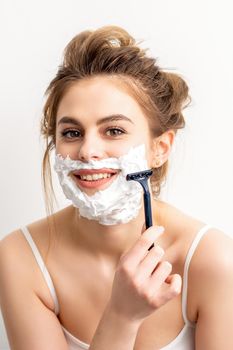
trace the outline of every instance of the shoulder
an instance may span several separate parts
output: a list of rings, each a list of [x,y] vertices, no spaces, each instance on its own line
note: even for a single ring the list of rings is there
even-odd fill
[[[0,241],[0,265],[2,269],[5,266],[14,267],[18,267],[18,270],[22,264],[28,262],[26,251],[27,251],[26,247],[26,243],[21,230],[17,229],[8,234],[3,238]],[[23,277],[25,277],[25,274],[23,274]]]
[[[21,268],[25,270],[23,276],[28,279],[34,273],[33,268],[34,264],[36,264],[34,256],[32,250],[25,237],[21,227],[9,233],[3,237],[0,241],[0,255],[1,263],[7,266],[8,264],[14,266],[17,270]],[[49,246],[51,229],[52,229],[52,220],[49,221],[47,217],[37,220],[26,225],[27,228],[31,237],[39,251],[43,259],[46,260],[46,258]]]
[[[12,290],[19,284],[23,284],[26,291],[33,291],[49,309],[53,309],[53,302],[46,286],[44,279],[34,255],[21,229],[19,228],[4,236],[0,241],[0,283],[2,291],[7,293]],[[34,222],[27,225],[30,231],[31,236],[41,255],[43,260],[46,261],[46,256],[48,249],[48,238],[46,238],[46,219],[42,219]]]
[[[221,298],[226,297],[227,289],[231,294],[233,291],[233,240],[231,236],[216,228],[210,228],[202,238],[197,247],[191,260],[189,276],[190,276],[191,282],[195,295],[196,307],[200,310],[206,309],[212,297],[213,298],[217,298],[219,303]]]
[[[212,228],[203,236],[193,256],[191,263],[189,275],[189,281],[191,300],[196,311],[196,335],[195,340],[197,348],[219,348],[232,349],[233,343],[232,329],[233,317],[233,300],[232,296],[233,292],[233,239],[227,234],[216,228]]]
[[[54,309],[54,304],[44,278],[30,246],[29,245],[21,229],[19,228],[4,236],[0,241],[0,283],[6,284],[6,278],[10,283],[8,276],[13,276],[15,281],[22,283],[35,292],[49,309]],[[59,238],[59,233],[62,229],[65,213],[67,209],[65,208],[51,216],[50,218],[46,217],[33,222],[26,225],[33,240],[43,260],[49,271],[51,270],[51,262],[57,255],[56,244]]]
[[[229,235],[218,229],[213,227],[209,229],[201,239],[194,253],[192,260],[192,273],[195,278],[197,275],[204,280],[209,280],[211,276],[215,276],[220,275],[224,272],[230,269],[233,269],[233,238]]]
[[[64,220],[65,213],[69,207],[68,207],[59,211],[48,217],[44,217],[33,222],[27,224],[26,226],[28,229],[32,238],[39,250],[42,256],[45,256],[46,249],[47,249],[51,241],[56,239],[56,232],[59,231],[61,224]],[[0,241],[0,248],[6,252],[10,250],[20,254],[23,252],[30,252],[30,249],[28,249],[28,245],[26,241],[21,228],[19,228],[5,235]]]
[[[8,259],[12,256],[12,259],[17,260],[17,258],[22,258],[17,262],[19,263],[27,260],[27,259],[31,254],[30,248],[24,236],[22,229],[18,228],[4,236],[0,241],[0,247],[1,255]],[[27,226],[33,239],[43,251],[43,243],[41,238],[44,236],[45,228],[46,230],[45,220],[41,220],[28,224]]]
[[[33,253],[21,229],[17,229],[7,234],[4,238],[0,240],[0,279],[1,283],[6,283],[7,278],[9,283],[12,276],[16,282],[24,283],[23,284],[32,290],[36,290],[35,286],[36,287],[38,279],[35,278],[35,273],[37,273],[37,264],[34,257]]]
[[[61,328],[57,318],[54,314],[54,306],[52,302],[47,302],[45,295],[47,292],[43,286],[43,278],[31,255],[29,250],[24,241],[24,237],[19,230],[15,230],[3,238],[0,242],[0,307],[7,333],[8,340],[11,347],[15,349],[23,346],[24,349],[49,349],[47,348],[65,349],[65,339]],[[20,346],[22,339],[24,345]]]
[[[19,293],[21,289],[26,293],[35,292],[34,283],[32,274],[33,266],[33,262],[29,250],[27,250],[26,243],[21,231],[19,230],[15,230],[4,237],[0,242],[0,300],[3,305],[1,305],[2,308],[10,296],[15,294],[16,289]]]
[[[22,237],[20,237],[21,233],[20,230],[16,230],[8,234],[2,239],[0,241],[0,281],[4,280],[6,277],[12,273],[12,271],[16,271],[17,272],[20,268],[20,262],[22,262],[22,258],[25,259],[25,257],[21,250],[23,243]],[[22,274],[22,277],[25,278],[25,274]],[[16,274],[16,279],[18,275],[19,274]]]

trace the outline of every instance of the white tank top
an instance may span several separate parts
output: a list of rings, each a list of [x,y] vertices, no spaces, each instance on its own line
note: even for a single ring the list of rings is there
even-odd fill
[[[188,251],[185,262],[184,267],[182,290],[182,313],[184,321],[184,326],[180,332],[177,337],[164,347],[160,348],[160,350],[195,350],[195,322],[194,324],[189,321],[187,317],[187,298],[188,276],[188,271],[190,262],[196,248],[199,242],[203,236],[211,226],[210,225],[206,225],[200,229],[194,239]],[[40,253],[31,236],[26,226],[21,228],[21,229],[31,248],[39,266],[43,274],[54,301],[55,307],[55,314],[58,315],[59,313],[59,306],[57,297],[55,289],[50,275],[45,265]],[[76,350],[89,349],[90,345],[80,340],[75,337],[70,333],[61,325],[68,344],[68,350]]]

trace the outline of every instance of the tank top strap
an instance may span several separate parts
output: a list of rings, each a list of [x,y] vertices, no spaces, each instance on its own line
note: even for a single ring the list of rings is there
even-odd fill
[[[195,251],[201,239],[211,226],[207,224],[200,229],[196,235],[189,249],[185,260],[184,267],[183,279],[182,292],[182,312],[185,323],[192,327],[195,327],[195,323],[192,323],[188,320],[187,315],[187,300],[188,280],[188,273],[190,262]]]
[[[36,245],[33,240],[31,235],[27,227],[25,226],[24,226],[20,228],[24,235],[31,248],[37,262],[41,270],[49,289],[51,294],[54,301],[55,309],[55,313],[57,316],[59,312],[59,308],[58,299],[56,293],[55,288],[50,275],[43,260],[41,255]]]

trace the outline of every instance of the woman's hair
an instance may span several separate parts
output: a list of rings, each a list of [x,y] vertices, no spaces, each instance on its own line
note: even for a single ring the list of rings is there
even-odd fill
[[[62,63],[59,67],[56,75],[49,85],[45,92],[46,100],[43,110],[43,116],[41,122],[41,132],[45,139],[46,143],[46,148],[43,159],[42,173],[47,212],[52,210],[54,194],[52,182],[50,162],[50,153],[55,148],[56,136],[56,117],[59,104],[62,98],[71,85],[83,79],[98,76],[105,76],[117,79],[138,102],[148,119],[152,136],[157,137],[171,128],[176,133],[178,129],[184,128],[185,121],[181,110],[189,103],[188,87],[184,80],[176,74],[163,71],[156,63],[156,59],[148,56],[145,49],[140,48],[133,37],[125,30],[116,26],[105,26],[93,31],[84,31],[75,36],[68,44],[64,51],[64,58]],[[166,178],[168,167],[168,161],[159,167],[153,169],[153,174],[151,178],[151,183],[154,197],[158,197],[161,190],[161,184]]]

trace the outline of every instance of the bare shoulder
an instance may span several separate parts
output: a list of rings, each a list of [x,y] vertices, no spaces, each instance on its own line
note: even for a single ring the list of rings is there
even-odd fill
[[[226,233],[215,227],[210,226],[200,240],[193,254],[189,268],[189,278],[190,282],[194,281],[199,283],[201,278],[203,279],[203,283],[209,281],[211,276],[216,276],[216,274],[221,274],[222,270],[226,271],[229,268],[233,268],[233,239],[228,232]],[[168,230],[176,244],[175,247],[179,254],[178,254],[182,266],[185,261],[188,251],[199,231],[206,226],[206,223],[196,218],[189,215],[177,208],[169,204],[166,204],[166,209],[165,213]]]
[[[233,240],[231,236],[222,231],[214,227],[210,228],[202,238],[194,254],[192,261],[192,275],[195,277],[199,276],[199,278],[202,277],[205,279],[209,276],[221,274],[228,269],[233,267]]]
[[[8,234],[0,241],[0,258],[1,272],[7,275],[14,271],[15,279],[19,278],[19,282],[29,286],[31,290],[34,290],[35,292],[43,302],[49,309],[54,310],[54,302],[44,278],[30,246],[27,241],[21,229],[20,228]],[[56,231],[55,227],[58,227],[63,220],[67,207],[54,214],[49,221],[47,217],[45,217],[26,225],[33,240],[43,260],[48,267],[50,259],[56,243]]]
[[[53,300],[48,298],[49,292],[37,263],[29,246],[20,229],[18,229],[5,236],[0,242],[0,305],[9,343],[12,349],[49,349],[54,348],[63,350],[68,348],[59,322],[54,312]]]
[[[216,276],[217,273],[221,273],[223,269],[225,272],[228,267],[233,268],[233,237],[217,228],[210,225],[209,226],[200,240],[193,254],[190,264],[189,271],[189,275],[192,275],[191,279],[198,279],[202,276],[204,281],[208,280],[207,276]],[[175,235],[180,245],[181,257],[185,260],[187,253],[199,231],[207,225],[206,223],[188,215],[178,209],[172,207],[174,220],[173,218],[171,222],[175,228]]]
[[[5,258],[9,259],[12,258],[18,264],[27,262],[28,258],[32,255],[27,242],[24,236],[21,227],[11,232],[6,235],[0,241],[0,249]],[[46,223],[46,219],[41,219],[41,220],[28,224],[27,227],[30,228],[30,233],[33,238],[33,240],[37,240],[38,246],[42,249],[38,249],[43,251],[45,247],[43,244],[43,237],[47,236],[44,234],[47,230]]]
[[[232,297],[233,291],[233,240],[230,235],[216,228],[210,228],[202,238],[197,247],[192,258],[189,274],[189,284],[190,288],[192,305],[196,311],[196,337],[195,339],[197,348],[221,348],[222,346],[226,349],[232,349],[233,339],[231,335],[233,318],[232,310],[233,306],[233,301]]]
[[[48,248],[50,243],[56,238],[55,232],[56,232],[55,228],[59,227],[60,223],[63,222],[64,215],[68,208],[66,208],[57,212],[49,217],[45,217],[30,223],[26,225],[32,237],[42,256],[45,257]],[[0,241],[0,248],[5,251],[10,251],[24,256],[31,255],[31,250],[27,248],[29,248],[27,241],[26,241],[21,228],[19,228],[8,234],[2,239]]]
[[[37,295],[47,308],[54,310],[54,304],[38,264],[32,251],[21,229],[19,228],[7,234],[3,239],[0,240],[0,273],[4,281],[7,276],[14,276],[15,281],[22,284]],[[44,218],[27,225],[31,236],[45,262],[49,246],[48,245],[49,241],[48,236],[48,228],[46,222],[46,218]]]
[[[210,227],[206,232],[199,242],[195,250],[190,263],[188,275],[188,292],[189,308],[188,308],[191,320],[201,323],[205,319],[215,319],[219,311],[219,307],[225,298],[230,300],[233,292],[233,281],[232,277],[233,273],[233,239],[227,234],[216,228]]]
[[[21,229],[16,229],[8,234],[0,240],[0,252],[1,266],[7,266],[11,269],[14,268],[15,274],[17,278],[17,272],[24,266],[31,266],[27,265],[29,261],[28,259],[30,256],[29,251],[26,240],[23,236]],[[25,270],[21,277],[26,280],[28,276]]]

